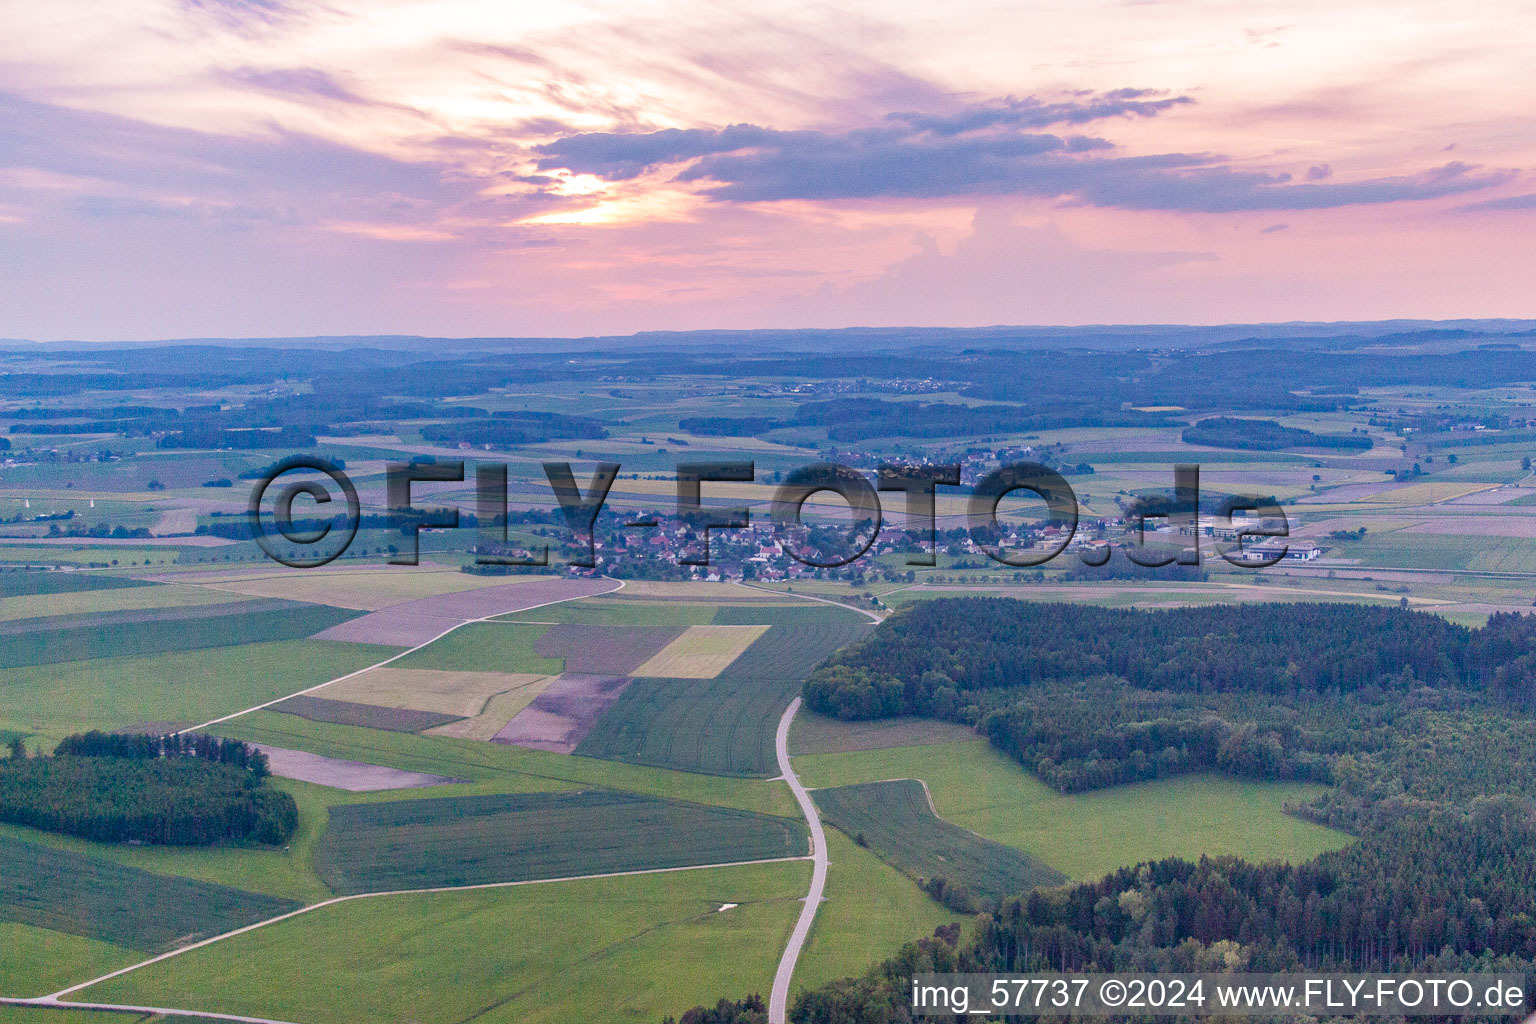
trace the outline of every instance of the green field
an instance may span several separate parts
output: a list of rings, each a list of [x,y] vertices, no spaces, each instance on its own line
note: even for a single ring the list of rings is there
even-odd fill
[[[1074,879],[1091,880],[1117,868],[1164,857],[1233,854],[1255,861],[1279,859],[1298,863],[1350,843],[1352,836],[1283,813],[1284,802],[1315,794],[1321,787],[1300,784],[1248,782],[1212,776],[1189,776],[1066,796],[1055,792],[981,740],[796,757],[795,768],[806,786],[827,787],[910,777],[926,781],[940,818],[1025,852]]]
[[[233,604],[250,600],[242,595],[195,587],[162,585],[72,590],[59,592],[0,597],[0,622],[37,619],[36,626],[43,629],[66,624],[47,622],[54,617],[146,609],[176,608],[215,604]]]
[[[5,636],[0,648],[0,669],[211,648],[306,638],[356,616],[359,612],[322,606],[284,602],[280,608],[263,601],[263,610],[232,608],[228,614],[207,616],[178,613],[175,609],[160,610],[163,617],[150,621],[116,622],[106,619],[99,623],[32,631]]]
[[[548,675],[559,674],[564,668],[562,659],[547,658],[538,654],[533,645],[548,630],[549,626],[494,623],[479,623],[460,628],[392,664],[394,668],[458,671],[487,671]]]
[[[809,989],[839,978],[861,974],[872,965],[895,954],[903,944],[932,934],[936,927],[968,919],[950,912],[924,894],[912,880],[878,858],[872,851],[860,848],[835,828],[827,832],[830,865],[825,897],[793,977],[792,991]]]
[[[325,755],[480,782],[493,781],[505,791],[547,791],[560,788],[593,787],[620,790],[799,819],[799,813],[785,785],[762,780],[704,775],[454,738],[394,733],[309,721],[292,716],[258,712],[218,726],[214,731],[223,736],[309,751]]]
[[[934,816],[921,782],[911,779],[850,785],[814,791],[813,798],[828,822],[858,840],[901,871],[921,881],[942,876],[979,896],[999,901],[1033,888],[1061,884],[1067,880],[1063,874],[1012,847],[982,837]]]
[[[238,889],[141,871],[103,858],[89,856],[0,836],[0,918],[147,951],[158,951],[192,938],[203,938],[295,909],[296,903]]]
[[[776,725],[807,673],[838,648],[866,634],[862,618],[829,607],[742,607],[722,606],[719,611],[733,610],[732,618],[762,623],[784,616],[786,624],[774,624],[714,679],[638,678],[603,715],[576,750],[576,754],[711,774],[772,776],[778,773],[774,744]]]
[[[14,921],[0,921],[0,996],[29,998],[47,994],[76,982],[103,974],[143,959],[142,954],[118,945],[76,935],[68,934]]]
[[[776,624],[752,643],[721,675],[747,679],[800,681],[836,650],[869,634],[868,620],[824,606],[825,614],[809,623]]]
[[[0,574],[0,595],[7,597],[54,594],[157,586],[156,584],[127,577],[99,572],[66,572],[2,570]]]
[[[334,807],[330,814],[330,828],[315,851],[315,867],[320,877],[339,894],[472,885],[808,855],[806,829],[793,820],[624,793],[596,791],[520,794],[399,801]]]
[[[449,893],[369,898],[333,906],[153,965],[85,991],[79,999],[180,1006],[322,1024],[364,1024],[407,1020],[423,1024],[563,1024],[570,1021],[647,1024],[728,993],[766,992],[809,880],[809,863],[781,863]]]
[[[199,723],[298,691],[387,658],[393,649],[329,641],[293,640],[12,669],[0,674],[0,726],[56,739],[73,732],[97,728],[107,730],[148,722]]]
[[[710,774],[771,776],[778,775],[773,736],[779,719],[799,688],[798,680],[757,680],[727,674],[713,679],[636,679],[595,725],[574,753],[581,755]]]

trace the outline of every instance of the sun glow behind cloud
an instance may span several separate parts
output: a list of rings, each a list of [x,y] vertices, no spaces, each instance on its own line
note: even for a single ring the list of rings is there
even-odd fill
[[[1000,320],[1208,319],[1536,313],[1503,269],[1530,260],[1533,243],[1506,221],[1536,215],[1516,198],[1536,191],[1522,169],[1536,163],[1536,85],[1525,69],[1533,33],[1524,4],[1502,0],[1454,11],[1435,4],[1300,2],[1269,11],[1227,2],[1016,5],[615,3],[509,4],[456,0],[79,0],[8,7],[0,82],[8,152],[0,153],[0,245],[25,256],[0,296],[9,312],[0,334],[49,336],[370,331],[582,333],[676,326]],[[951,272],[983,252],[1036,269],[989,282],[999,295],[968,294],[978,271]],[[1146,110],[1073,112],[1124,91]],[[196,305],[171,300],[191,290],[241,299]],[[1048,249],[1065,276],[1046,277],[1030,247]],[[935,284],[919,303],[909,298],[916,266]],[[300,267],[306,303],[290,301]],[[1031,103],[1063,113],[1044,124]]]

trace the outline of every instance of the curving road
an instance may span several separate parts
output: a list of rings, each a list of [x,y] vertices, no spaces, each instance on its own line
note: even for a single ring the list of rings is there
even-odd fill
[[[776,736],[776,752],[780,769],[807,821],[811,834],[813,866],[812,882],[801,912],[779,964],[773,985],[769,1007],[769,1024],[785,1024],[790,983],[798,958],[811,929],[824,892],[829,865],[825,834],[815,805],[793,770],[788,750],[788,736],[792,721],[801,704],[801,698],[796,697],[787,708],[778,725]]]

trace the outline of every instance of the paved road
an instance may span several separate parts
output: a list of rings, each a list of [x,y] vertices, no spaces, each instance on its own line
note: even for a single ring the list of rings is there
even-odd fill
[[[812,840],[813,874],[809,892],[781,960],[774,980],[769,1007],[769,1024],[786,1024],[789,987],[798,958],[811,929],[824,892],[828,868],[826,837],[815,805],[793,770],[788,750],[788,736],[792,721],[801,704],[801,698],[796,697],[781,718],[776,735],[776,751],[780,769],[808,823]]]

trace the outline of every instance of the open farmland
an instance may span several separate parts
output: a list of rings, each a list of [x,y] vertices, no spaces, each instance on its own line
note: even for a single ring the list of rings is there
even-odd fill
[[[633,681],[624,676],[565,673],[548,682],[539,694],[491,738],[498,743],[566,754],[573,752],[603,714],[622,694]]]
[[[441,776],[407,771],[380,765],[326,757],[308,752],[257,744],[257,748],[267,756],[269,769],[273,776],[354,792],[369,792],[421,788],[451,783],[455,780]]]
[[[705,680],[636,678],[575,749],[576,754],[713,774],[770,776],[778,774],[773,742],[776,723],[798,690],[798,681],[750,679],[734,675]]]
[[[509,583],[499,577],[498,585],[431,596],[403,602],[367,614],[326,631],[322,638],[361,643],[413,646],[425,643],[458,624],[495,615],[528,610],[613,590],[615,584],[608,580],[549,577],[528,577],[521,582]]]
[[[149,587],[149,582],[125,576],[94,572],[52,572],[0,569],[0,592],[8,597],[31,596]]]
[[[0,920],[0,996],[28,998],[47,994],[81,979],[99,975],[143,959],[142,954],[122,946],[13,921]],[[0,1023],[6,1020],[5,1007],[0,1007]],[[41,1015],[49,1011],[33,1011]]]
[[[8,636],[0,647],[0,669],[78,661],[296,639],[311,636],[356,615],[349,611],[295,603],[274,601],[265,603],[263,608],[234,611],[227,606],[211,606],[115,614],[119,618],[133,614],[134,620],[117,623],[131,628],[111,628],[114,622],[104,616],[100,623],[59,629],[36,629]]]
[[[108,860],[0,836],[0,918],[152,952],[192,939],[206,937],[295,909],[299,904],[269,896],[173,876],[152,874]]]
[[[0,622],[115,612],[129,610],[169,608],[222,604],[236,604],[245,600],[244,596],[196,588],[151,585],[62,591],[53,593],[13,595],[3,587],[10,579],[0,577],[0,611]]]
[[[461,720],[460,716],[403,708],[386,707],[335,700],[307,695],[297,695],[270,706],[273,712],[292,715],[314,721],[356,726],[387,731],[413,733],[420,732]]]
[[[462,627],[393,663],[391,668],[463,672],[488,672],[554,675],[564,671],[564,661],[539,654],[535,645],[550,626],[501,623],[477,623]]]
[[[460,717],[474,717],[484,711],[488,701],[497,695],[525,688],[545,677],[532,673],[459,672],[381,667],[328,686],[318,694],[327,699],[439,713]]]
[[[516,578],[477,576],[450,569],[383,565],[334,570],[326,569],[277,571],[267,570],[229,576],[217,574],[182,573],[170,578],[198,584],[209,589],[260,597],[275,597],[365,611],[374,611],[425,598],[533,581],[535,577]]]
[[[345,893],[469,885],[807,855],[807,835],[801,822],[616,792],[588,791],[447,798],[333,807],[330,828],[316,852],[316,871],[335,891]]]
[[[923,783],[910,779],[852,785],[814,791],[813,797],[829,822],[912,877],[925,880],[941,876],[979,896],[1000,900],[1036,887],[1062,884],[1067,876],[1015,849],[939,819],[930,807]]]
[[[585,625],[646,626],[708,624],[717,620],[717,611],[727,607],[677,601],[642,601],[599,597],[540,608],[503,617],[496,621],[521,621]]]
[[[387,658],[392,650],[312,640],[285,641],[17,668],[0,674],[0,726],[56,738],[93,728],[106,730],[126,728],[142,722],[199,723],[301,690]]]
[[[808,863],[781,863],[531,885],[465,892],[377,897],[333,906],[156,964],[84,991],[79,999],[196,1006],[220,1012],[266,1016],[315,1024],[367,1024],[406,1019],[424,1024],[566,1024],[571,1021],[648,1024],[729,992],[766,991],[808,882]]]
[[[760,625],[701,625],[687,627],[683,633],[634,670],[634,674],[643,676],[702,679],[712,678],[722,673],[753,643],[770,627]]]
[[[796,768],[807,787],[831,787],[906,778],[925,781],[940,818],[1022,851],[1074,879],[1091,879],[1121,867],[1163,858],[1231,854],[1253,861],[1277,859],[1298,863],[1349,844],[1352,836],[1284,813],[1284,802],[1316,795],[1320,787],[1294,783],[1245,782],[1210,776],[1186,776],[1071,795],[1058,793],[980,740],[796,757]]]
[[[540,656],[562,662],[566,672],[605,675],[647,674],[636,669],[654,659],[674,641],[699,627],[653,626],[613,626],[564,624],[551,627],[534,641],[534,648]]]
[[[791,679],[800,681],[835,651],[867,634],[869,626],[868,621],[857,615],[827,608],[828,617],[816,623],[775,625],[746,649],[722,674],[749,679]]]
[[[830,607],[817,606],[831,621],[803,623],[772,625],[713,679],[637,678],[589,730],[575,752],[584,755],[713,774],[773,776],[778,772],[773,742],[777,722],[808,672],[839,647],[863,635],[862,618]],[[788,609],[768,607],[751,609],[754,614],[771,620]]]

